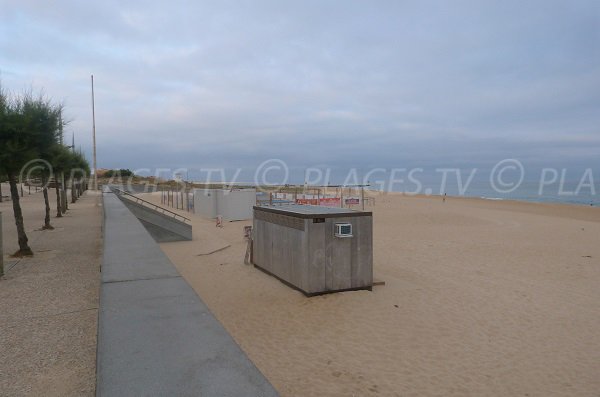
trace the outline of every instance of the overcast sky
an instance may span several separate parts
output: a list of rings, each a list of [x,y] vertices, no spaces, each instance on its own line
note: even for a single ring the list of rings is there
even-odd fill
[[[338,167],[484,166],[505,158],[517,158],[526,163],[557,167],[573,165],[598,168],[600,160],[600,1],[594,1],[327,1],[137,1],[0,1],[0,77],[5,88],[17,91],[33,87],[64,103],[70,124],[66,129],[89,154],[91,143],[91,105],[90,74],[94,73],[99,167],[151,168],[254,167],[268,158],[280,158],[296,168],[319,165]]]

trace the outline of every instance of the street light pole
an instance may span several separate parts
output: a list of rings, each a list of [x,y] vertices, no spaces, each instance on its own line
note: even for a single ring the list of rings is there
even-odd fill
[[[92,97],[92,102],[93,124],[93,167],[94,175],[93,186],[94,190],[98,190],[97,177],[97,168],[96,145],[96,139],[95,116],[95,111],[94,88],[94,78],[92,73],[91,77]]]

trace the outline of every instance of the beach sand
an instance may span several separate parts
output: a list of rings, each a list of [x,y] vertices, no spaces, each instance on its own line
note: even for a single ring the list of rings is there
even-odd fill
[[[194,241],[161,244],[162,249],[252,360],[283,396],[436,396],[600,396],[600,208],[459,198],[417,197],[389,194],[376,196],[376,206],[366,208],[374,212],[374,277],[385,281],[385,286],[377,286],[371,291],[345,292],[309,298],[243,262],[246,245],[242,230],[251,221],[226,223],[224,228],[216,228],[214,222],[187,214],[193,219]],[[212,254],[207,254],[227,245],[231,247]],[[161,198],[155,194],[150,199],[159,203]]]

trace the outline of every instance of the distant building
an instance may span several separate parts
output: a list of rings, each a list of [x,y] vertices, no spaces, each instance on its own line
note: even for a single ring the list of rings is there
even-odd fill
[[[256,189],[252,188],[232,189],[201,189],[194,189],[194,212],[207,218],[213,219],[220,215],[222,216],[223,220],[228,221],[246,220],[252,218],[252,209],[256,202]]]

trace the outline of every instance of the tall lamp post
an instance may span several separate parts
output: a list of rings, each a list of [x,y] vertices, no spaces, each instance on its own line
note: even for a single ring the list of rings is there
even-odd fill
[[[92,73],[91,77],[92,97],[92,102],[93,124],[93,168],[94,174],[93,187],[95,191],[98,189],[97,178],[97,168],[96,145],[96,139],[95,116],[95,111],[94,88],[94,78]]]

